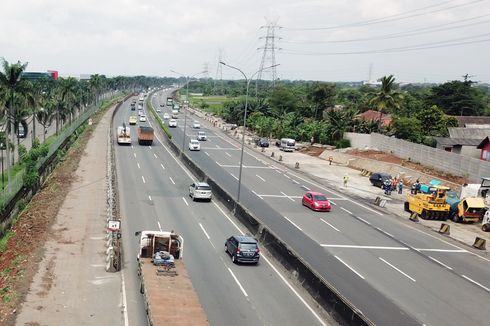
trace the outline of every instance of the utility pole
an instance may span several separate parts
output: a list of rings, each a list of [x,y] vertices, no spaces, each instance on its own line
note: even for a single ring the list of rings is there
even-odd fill
[[[266,29],[266,35],[259,38],[265,40],[265,43],[263,47],[259,47],[257,50],[263,50],[262,57],[256,82],[256,98],[258,91],[258,82],[262,79],[264,71],[270,71],[270,75],[272,82],[272,86],[275,87],[275,82],[277,78],[277,74],[276,67],[277,67],[275,53],[276,50],[281,50],[276,45],[276,40],[280,40],[282,38],[276,35],[276,29],[281,29],[282,27],[278,26],[276,22],[272,22],[268,21],[267,25],[261,26],[260,29]]]

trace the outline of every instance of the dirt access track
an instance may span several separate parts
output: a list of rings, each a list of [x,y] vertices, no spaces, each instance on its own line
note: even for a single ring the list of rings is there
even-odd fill
[[[111,110],[101,110],[92,118],[94,123],[86,128],[68,151],[64,159],[56,168],[41,189],[21,213],[14,224],[7,242],[7,249],[0,253],[0,325],[29,325],[80,324],[77,313],[86,311],[85,307],[92,298],[83,298],[83,291],[72,292],[69,283],[76,283],[87,289],[90,285],[77,282],[84,271],[82,267],[72,261],[81,260],[90,249],[83,239],[88,231],[93,232],[93,227],[98,227],[100,252],[103,254],[103,234],[105,219],[98,216],[92,217],[99,220],[101,225],[92,226],[93,222],[86,217],[82,218],[75,213],[84,214],[89,208],[102,207],[101,213],[105,213],[105,197],[94,189],[105,188],[105,165],[101,166],[105,160],[105,155],[95,159],[91,154],[89,140],[95,137],[96,127],[103,123],[102,118],[110,114]],[[85,320],[84,324],[94,323],[96,319],[86,319],[97,315],[79,316]],[[105,124],[101,141],[107,143],[107,122]],[[104,255],[96,255],[102,270],[104,270]],[[115,309],[118,318],[121,318],[117,301]],[[93,296],[99,296],[101,300],[108,299],[96,292]],[[98,319],[100,325],[108,322],[106,320]],[[100,282],[104,283],[108,280],[101,277]],[[103,274],[107,276],[116,277],[116,274]],[[100,173],[94,180],[93,173]],[[76,302],[77,306],[73,307],[72,302]],[[70,320],[64,318],[69,315]],[[88,193],[91,198],[86,198]]]

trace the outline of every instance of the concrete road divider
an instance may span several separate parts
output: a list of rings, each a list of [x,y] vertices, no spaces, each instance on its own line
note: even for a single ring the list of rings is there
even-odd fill
[[[477,236],[473,245],[474,248],[481,250],[486,250],[486,240],[482,238],[478,237]]]
[[[441,223],[441,226],[439,231],[437,231],[441,234],[448,235],[450,234],[450,225],[446,223]]]
[[[418,214],[416,212],[412,212],[409,219],[414,222],[419,222]]]
[[[274,152],[271,152],[271,157],[274,157],[275,153],[274,155]]]
[[[282,161],[283,159],[281,154],[279,157],[279,161]]]
[[[381,201],[381,197],[377,196],[374,201],[375,206],[376,205],[380,205],[379,204]]]
[[[298,169],[300,168],[300,166],[299,162],[296,162],[295,164],[295,168]]]

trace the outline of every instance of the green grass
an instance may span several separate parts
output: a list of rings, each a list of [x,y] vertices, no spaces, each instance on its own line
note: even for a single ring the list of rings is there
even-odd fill
[[[7,248],[7,243],[9,239],[13,234],[13,232],[11,231],[7,231],[4,236],[0,239],[0,253],[4,252]]]
[[[190,103],[192,107],[197,107],[202,109],[202,104],[203,102],[207,104],[207,107],[202,110],[217,115],[221,115],[223,108],[223,104],[226,102],[238,99],[234,97],[218,96],[190,96]]]

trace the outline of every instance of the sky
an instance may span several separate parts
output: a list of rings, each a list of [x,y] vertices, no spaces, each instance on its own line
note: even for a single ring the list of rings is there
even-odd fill
[[[28,62],[28,71],[58,70],[61,76],[74,76],[97,73],[112,76],[120,75],[179,76],[170,70],[189,76],[205,71],[204,76],[227,79],[241,78],[238,72],[228,67],[219,65],[220,52],[222,61],[239,68],[249,77],[259,70],[263,58],[265,68],[277,63],[276,76],[280,79],[334,81],[351,81],[374,80],[392,73],[398,82],[442,82],[461,79],[467,73],[473,81],[490,83],[490,0],[241,0],[50,0],[2,0],[0,26],[0,56],[10,62]],[[272,69],[262,71],[262,79],[272,79]]]

